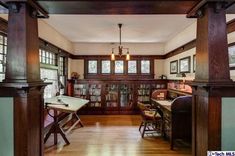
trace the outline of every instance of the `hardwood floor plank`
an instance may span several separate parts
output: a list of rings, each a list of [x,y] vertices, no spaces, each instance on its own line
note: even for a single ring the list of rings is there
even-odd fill
[[[191,156],[191,149],[188,147],[179,147],[174,150],[170,150],[170,145],[169,141],[165,140],[159,136],[156,137],[148,136],[142,139],[138,129],[141,120],[140,116],[136,115],[104,115],[106,116],[98,115],[91,115],[89,116],[85,115],[80,117],[84,125],[84,128],[78,128],[74,130],[67,136],[71,144],[67,146],[64,146],[64,142],[60,141],[63,140],[59,137],[60,143],[55,147],[50,147],[53,143],[53,138],[51,137],[48,141],[45,146],[45,156]]]

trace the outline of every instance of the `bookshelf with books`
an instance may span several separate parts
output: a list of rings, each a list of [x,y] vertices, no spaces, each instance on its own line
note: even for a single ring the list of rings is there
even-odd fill
[[[84,99],[87,99],[87,84],[74,84],[74,93],[73,91],[74,95],[72,96],[82,98]]]
[[[100,84],[89,84],[89,97],[90,103],[88,104],[90,108],[91,107],[99,107],[103,106],[101,104],[102,101],[101,100],[101,95],[102,85]]]
[[[68,93],[74,92],[70,96],[85,98],[91,101],[87,105],[78,112],[81,114],[138,114],[137,102],[149,103],[151,98],[151,93],[156,89],[166,89],[167,85],[167,80],[129,80],[125,81],[117,80],[79,80],[77,81],[69,81],[70,84],[67,86],[72,86],[67,90],[71,90]]]

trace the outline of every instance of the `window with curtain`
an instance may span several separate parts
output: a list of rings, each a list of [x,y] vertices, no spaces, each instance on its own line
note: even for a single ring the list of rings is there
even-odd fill
[[[1,83],[3,79],[5,79],[6,62],[7,46],[7,37],[3,34],[0,33],[0,81]]]

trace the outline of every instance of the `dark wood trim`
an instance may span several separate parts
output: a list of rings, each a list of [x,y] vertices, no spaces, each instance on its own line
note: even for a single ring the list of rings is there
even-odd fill
[[[235,31],[235,19],[233,19],[227,23],[227,32],[230,33]]]
[[[191,41],[186,43],[186,44],[183,45],[171,51],[164,55],[165,60],[166,59],[174,56],[184,52],[191,49],[196,47],[196,39],[195,39]]]
[[[69,2],[69,3],[65,1],[60,1],[60,3],[50,0],[44,1],[46,0],[38,0],[38,3],[42,5],[45,8],[47,8],[49,13],[54,14],[187,14],[190,9],[200,1],[198,0],[182,0],[178,1],[172,0],[157,0],[159,1],[149,0],[148,1],[140,0],[136,1],[132,0],[102,0],[104,1],[98,0],[97,1],[91,0],[74,0]]]
[[[1,32],[5,34],[7,34],[7,21],[4,19],[0,17],[0,32]]]

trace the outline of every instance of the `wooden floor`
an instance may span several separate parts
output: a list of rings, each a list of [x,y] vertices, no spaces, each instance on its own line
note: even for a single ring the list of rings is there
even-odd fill
[[[168,147],[170,146],[169,141],[167,141],[158,136],[147,136],[146,138],[142,139],[140,134],[138,130],[138,126],[141,120],[140,116],[136,115],[110,115],[102,116],[95,115],[91,116],[80,116],[83,122],[84,126],[83,128],[78,128],[71,132],[68,136],[68,138],[71,144],[67,146],[63,146],[65,142],[61,141],[56,147],[51,146],[53,138],[49,139],[45,146],[45,156],[191,156],[191,151],[190,147],[180,146],[173,151]]]

